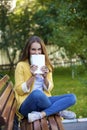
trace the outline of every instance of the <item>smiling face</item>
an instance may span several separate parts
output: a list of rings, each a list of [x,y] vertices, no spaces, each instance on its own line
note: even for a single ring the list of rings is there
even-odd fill
[[[35,55],[42,54],[42,49],[40,43],[36,42],[35,42],[31,44],[30,49],[30,55],[37,54]]]
[[[44,42],[40,37],[36,36],[32,36],[28,39],[27,39],[25,47],[22,53],[22,55],[20,59],[20,61],[24,61],[28,59],[29,64],[31,64],[30,58],[31,60],[31,55],[38,55],[42,54],[45,55],[45,62],[48,67],[49,64],[50,68],[48,69],[52,70],[52,68],[53,68],[47,53],[46,47]]]

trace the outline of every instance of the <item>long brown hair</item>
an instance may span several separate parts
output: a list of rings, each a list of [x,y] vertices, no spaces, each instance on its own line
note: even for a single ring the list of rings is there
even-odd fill
[[[24,49],[22,53],[22,55],[20,59],[20,61],[26,61],[24,60],[28,59],[30,65],[30,51],[29,51],[32,44],[32,43],[37,42],[41,45],[42,53],[43,54],[45,55],[45,61],[47,66],[50,67],[51,71],[53,68],[53,67],[48,56],[47,52],[46,47],[43,40],[39,37],[37,36],[32,36],[28,39],[27,39]]]

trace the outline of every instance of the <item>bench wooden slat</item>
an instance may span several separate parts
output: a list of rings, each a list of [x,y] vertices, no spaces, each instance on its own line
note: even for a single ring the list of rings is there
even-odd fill
[[[51,127],[52,130],[59,130],[56,123],[54,116],[50,116],[49,118],[48,116],[49,124],[50,126],[48,127]]]
[[[7,121],[9,117],[9,116],[12,106],[14,98],[13,92],[11,92],[11,94],[8,100],[8,103],[7,103],[5,108],[2,114],[2,115],[4,118],[6,122],[7,122]]]
[[[10,76],[6,75],[1,79],[0,80],[0,97],[1,95],[5,89],[6,87],[6,85],[9,79],[9,77]]]
[[[5,104],[8,99],[8,94],[9,96],[12,90],[11,83],[9,83],[4,92],[0,97],[0,110],[2,110],[2,108],[3,108]]]
[[[28,123],[27,121],[27,130],[33,130],[33,123]]]
[[[57,124],[59,128],[59,130],[64,130],[63,123],[62,125],[61,120],[59,116],[57,115],[55,115],[55,117]]]
[[[20,126],[21,130],[26,130],[26,128],[27,120],[25,119],[23,119],[21,125]],[[33,129],[28,129],[31,130]]]
[[[33,122],[34,130],[41,130],[40,121],[41,120],[36,120],[38,121]]]
[[[10,76],[6,75],[1,79],[0,80],[0,88],[5,85],[9,78],[9,77]]]
[[[5,123],[5,122],[2,116],[1,116],[0,117],[0,124],[2,127]],[[0,112],[0,116],[1,114]]]
[[[41,124],[42,130],[49,130],[49,127],[48,122],[46,118],[42,118],[44,119],[41,119]]]
[[[17,103],[15,99],[14,101],[10,115],[8,123],[9,121],[10,123],[8,125],[7,130],[12,130],[13,126],[14,118],[16,110],[16,105]],[[13,111],[14,111],[14,112],[13,113]]]

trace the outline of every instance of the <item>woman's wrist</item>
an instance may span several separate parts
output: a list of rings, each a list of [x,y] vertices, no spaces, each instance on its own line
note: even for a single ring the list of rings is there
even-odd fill
[[[35,76],[36,75],[32,75],[26,82],[28,90],[34,81],[35,77]]]

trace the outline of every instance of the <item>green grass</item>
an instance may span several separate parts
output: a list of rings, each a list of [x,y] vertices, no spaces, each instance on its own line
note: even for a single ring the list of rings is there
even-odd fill
[[[69,93],[74,93],[76,95],[77,99],[77,101],[75,105],[69,108],[69,110],[71,110],[75,112],[77,116],[77,118],[83,117],[87,117],[87,74],[82,67],[74,68],[74,78],[72,78],[72,68],[66,67],[68,68],[61,67],[57,67],[59,68],[55,68],[53,73],[54,87],[53,92],[52,90],[52,95],[57,95]],[[0,73],[4,75],[7,74],[11,77],[11,79],[13,82],[14,84],[14,71],[12,70],[10,71],[1,71]]]
[[[69,108],[70,110],[74,111],[77,115],[78,118],[83,117],[87,117],[87,85],[85,81],[87,81],[87,78],[86,77],[87,73],[84,73],[84,71],[81,72],[77,70],[73,70],[75,71],[75,75],[73,79],[72,76],[72,68],[64,68],[60,67],[62,68],[55,68],[53,75],[54,83],[54,90],[52,92],[53,95],[63,94],[70,93],[74,93],[76,96],[77,97],[77,101],[75,105]],[[81,71],[82,67],[81,69],[79,68],[77,68],[80,69]],[[79,72],[78,74],[76,73]]]

